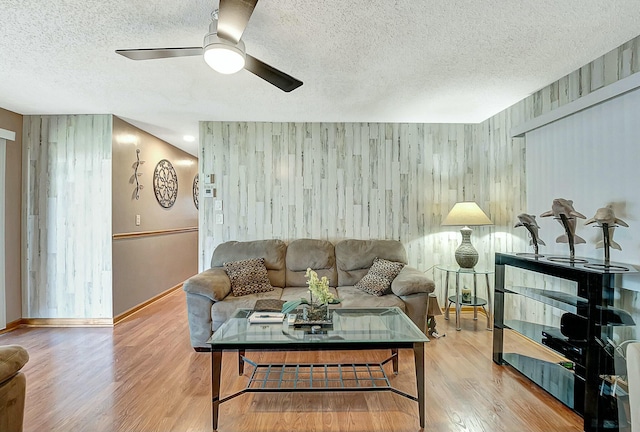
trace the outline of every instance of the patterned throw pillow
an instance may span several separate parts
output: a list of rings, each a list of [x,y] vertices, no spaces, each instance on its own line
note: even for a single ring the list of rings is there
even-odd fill
[[[373,264],[366,275],[355,285],[355,287],[373,295],[380,296],[387,294],[391,291],[390,288],[392,282],[401,271],[405,265],[404,263],[396,262],[375,258]]]
[[[224,263],[224,268],[230,279],[231,283],[231,289],[234,296],[242,296],[250,294],[270,291],[274,290],[269,281],[264,258],[257,258],[239,261]]]

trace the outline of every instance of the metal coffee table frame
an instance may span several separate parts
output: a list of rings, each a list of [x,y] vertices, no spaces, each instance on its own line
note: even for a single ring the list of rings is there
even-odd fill
[[[425,414],[424,343],[430,340],[397,308],[368,308],[366,309],[335,309],[341,316],[351,313],[368,313],[380,315],[391,314],[402,315],[401,324],[413,332],[409,337],[400,337],[396,340],[383,339],[377,340],[349,340],[348,331],[334,334],[330,331],[323,334],[303,334],[304,340],[298,340],[290,335],[286,324],[246,324],[246,329],[263,330],[267,333],[276,334],[280,328],[283,337],[276,341],[244,340],[242,336],[235,336],[224,335],[225,330],[222,326],[209,341],[212,347],[211,355],[212,367],[212,419],[213,431],[217,430],[220,404],[247,393],[311,392],[378,391],[390,391],[409,399],[418,402],[420,427],[424,428]],[[246,350],[267,351],[379,350],[391,349],[391,356],[379,363],[314,363],[310,364],[256,363],[245,357]],[[222,354],[223,350],[238,350],[238,373],[243,376],[245,362],[254,368],[245,389],[221,398],[220,391],[222,364]],[[416,375],[417,397],[392,387],[383,367],[391,361],[393,373],[398,374],[398,349],[413,348]],[[234,319],[241,320],[252,311],[240,308],[224,326]],[[235,325],[245,325],[236,320]],[[301,333],[297,329],[298,338]]]

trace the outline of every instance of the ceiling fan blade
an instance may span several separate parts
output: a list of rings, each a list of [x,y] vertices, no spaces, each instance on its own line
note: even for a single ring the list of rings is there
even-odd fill
[[[116,53],[133,60],[143,60],[167,58],[191,56],[203,55],[203,47],[184,47],[182,48],[157,48],[135,49],[126,49],[116,50]]]
[[[247,54],[245,62],[245,69],[286,92],[290,92],[301,86],[303,82],[283,72],[278,70],[267,64]]]
[[[217,30],[218,36],[235,43],[239,42],[256,5],[259,0],[220,0],[219,4]]]

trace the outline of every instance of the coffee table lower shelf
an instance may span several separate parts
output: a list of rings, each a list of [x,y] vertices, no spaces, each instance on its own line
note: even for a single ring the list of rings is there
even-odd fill
[[[251,324],[247,319],[251,309],[239,309],[210,337],[211,353],[212,423],[214,432],[218,428],[219,410],[221,404],[245,393],[314,392],[355,392],[390,391],[417,403],[420,429],[425,427],[425,345],[429,340],[418,326],[398,307],[381,308],[336,308],[333,312],[333,328],[323,333],[317,333],[291,327],[284,323],[257,325]],[[269,352],[276,351],[292,352],[305,351],[317,352],[330,351],[357,351],[366,352],[372,350],[390,350],[392,354],[383,361],[374,363],[365,358],[359,363],[346,360],[339,363],[256,363],[246,358],[247,351]],[[415,369],[416,397],[391,386],[392,382],[384,371],[388,362],[394,374],[398,374],[398,349],[412,349]],[[237,369],[240,376],[245,376],[244,369],[245,363],[254,369],[246,373],[248,379],[246,388],[224,397],[220,393],[221,387],[223,351],[237,351]]]
[[[392,356],[380,363],[324,363],[302,364],[270,363],[260,364],[243,357],[243,361],[254,367],[245,389],[220,399],[219,404],[246,393],[308,392],[373,391],[390,391],[417,402],[418,398],[395,388],[391,386],[389,379],[384,369],[384,365],[393,360],[397,355],[396,351]]]

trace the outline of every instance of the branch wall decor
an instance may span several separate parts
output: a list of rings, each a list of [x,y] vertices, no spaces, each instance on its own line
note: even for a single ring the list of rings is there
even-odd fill
[[[134,173],[130,179],[130,183],[135,183],[136,187],[134,188],[133,197],[137,200],[139,200],[139,193],[144,187],[140,183],[138,178],[142,176],[142,173],[138,173],[138,167],[146,162],[140,160],[140,149],[136,149],[136,162],[133,163]]]
[[[194,204],[197,210],[198,208],[199,210],[199,174],[196,174],[193,181],[192,190]]]
[[[178,181],[176,172],[170,161],[163,159],[155,166],[153,182],[155,195],[158,202],[163,208],[171,208],[176,201],[178,189]]]

